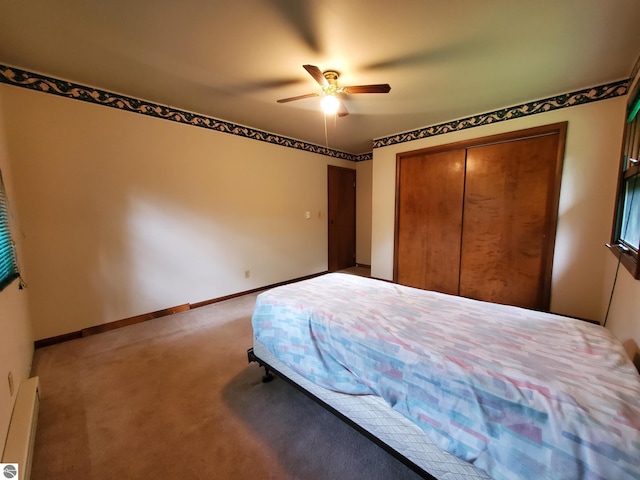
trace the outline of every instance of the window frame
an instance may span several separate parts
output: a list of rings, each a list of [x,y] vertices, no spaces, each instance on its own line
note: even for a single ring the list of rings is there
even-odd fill
[[[2,176],[2,172],[0,170],[0,233],[5,232],[5,235],[0,235],[0,291],[3,290],[17,278],[19,278],[19,273],[16,256],[15,247],[11,234],[9,222],[9,212],[8,199]]]
[[[630,158],[639,159],[640,155],[640,100],[640,81],[638,81],[628,98],[625,116],[625,126],[620,158],[616,200],[611,237],[611,243],[606,246],[618,258],[620,262],[632,275],[636,279],[640,279],[640,264],[639,259],[640,245],[632,245],[622,240],[623,225],[625,216],[624,211],[626,196],[626,188],[632,181],[634,187],[638,187],[635,182],[640,182],[640,164],[631,162]],[[638,207],[640,203],[640,196],[636,196],[632,193],[632,206]]]

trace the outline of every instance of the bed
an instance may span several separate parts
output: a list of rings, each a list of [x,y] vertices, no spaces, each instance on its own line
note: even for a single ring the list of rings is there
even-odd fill
[[[252,320],[254,339],[248,357],[288,380],[374,440],[425,478],[446,479],[640,479],[640,377],[615,336],[600,326],[562,316],[420,290],[383,281],[346,274],[334,273],[264,291],[258,296]]]

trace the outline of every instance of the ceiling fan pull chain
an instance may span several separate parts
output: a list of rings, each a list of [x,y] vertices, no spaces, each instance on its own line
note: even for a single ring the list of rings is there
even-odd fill
[[[328,141],[327,122],[326,116],[327,117],[326,113],[323,112],[324,123],[325,139],[325,144],[327,148],[329,148]]]

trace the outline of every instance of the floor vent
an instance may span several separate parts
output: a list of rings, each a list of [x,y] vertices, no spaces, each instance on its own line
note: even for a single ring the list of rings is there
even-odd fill
[[[2,463],[17,463],[19,467],[19,480],[29,480],[31,471],[32,458],[39,407],[39,377],[33,377],[24,381],[20,384],[11,419],[4,451],[2,458]]]

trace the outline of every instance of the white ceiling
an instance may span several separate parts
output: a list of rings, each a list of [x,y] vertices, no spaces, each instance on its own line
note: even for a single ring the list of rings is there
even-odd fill
[[[341,72],[340,85],[390,83],[391,93],[352,95],[345,100],[350,116],[328,120],[328,147],[356,154],[372,151],[372,139],[627,78],[640,52],[640,0],[249,0],[0,0],[0,63],[198,113],[325,146],[325,128],[317,97],[279,105],[277,99],[320,91],[319,87],[301,66],[306,63]]]

